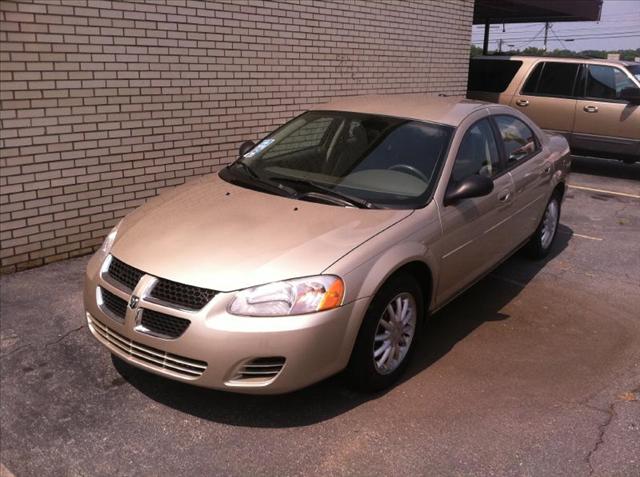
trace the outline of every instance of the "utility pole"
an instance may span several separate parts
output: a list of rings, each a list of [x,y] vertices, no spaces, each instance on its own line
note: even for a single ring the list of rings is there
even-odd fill
[[[545,22],[544,40],[544,44],[543,49],[546,55],[547,50],[547,46],[548,32],[550,27],[550,23],[549,22]]]
[[[490,25],[490,19],[486,17],[485,22],[484,36],[483,45],[483,55],[488,55],[489,35],[491,23]]]

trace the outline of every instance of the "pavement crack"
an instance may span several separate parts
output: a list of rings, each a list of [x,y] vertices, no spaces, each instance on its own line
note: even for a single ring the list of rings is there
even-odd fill
[[[82,325],[78,327],[70,330],[62,335],[57,339],[54,341],[45,344],[45,348],[59,343],[70,335],[84,328],[84,325]]]
[[[7,353],[0,355],[0,360],[1,360],[25,348],[32,346],[32,344],[30,343],[29,343],[19,346],[12,350]]]
[[[44,344],[44,347],[47,348],[54,345],[59,343],[70,335],[84,328],[84,324],[80,326],[72,329],[62,335],[55,340]],[[19,346],[12,350],[4,354],[0,355],[0,360],[4,359],[28,347],[33,346],[33,343],[29,343]]]
[[[616,415],[615,409],[614,407],[617,401],[615,399],[606,410],[605,410],[591,406],[586,406],[592,409],[605,413],[607,416],[604,422],[598,426],[598,435],[595,444],[585,457],[585,460],[589,469],[589,475],[593,475],[595,472],[592,461],[593,456],[594,456],[604,442],[604,437],[608,427],[611,423]]]

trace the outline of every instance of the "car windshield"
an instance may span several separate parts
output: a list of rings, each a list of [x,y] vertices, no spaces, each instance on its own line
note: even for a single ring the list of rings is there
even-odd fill
[[[640,81],[640,64],[636,64],[638,65],[627,65],[626,67],[629,72],[636,78],[636,80]]]
[[[439,170],[447,151],[453,128],[441,125],[385,116],[345,112],[323,111],[312,111],[297,117],[264,139],[228,168],[254,182],[264,182],[273,191],[289,191],[289,195],[300,199],[331,203],[339,205],[398,208],[417,208],[425,205],[435,186]]]

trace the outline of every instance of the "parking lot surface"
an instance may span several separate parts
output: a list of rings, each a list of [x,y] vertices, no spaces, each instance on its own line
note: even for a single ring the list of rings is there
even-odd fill
[[[80,293],[86,257],[1,277],[0,406],[0,460],[5,472],[17,475],[467,475],[640,476],[640,165],[576,158],[558,235],[551,257],[542,263],[516,255],[431,319],[423,331],[419,350],[404,380],[388,392],[368,396],[351,392],[339,375],[302,391],[282,396],[245,396],[206,390],[170,381],[138,370],[116,360],[88,334]]]

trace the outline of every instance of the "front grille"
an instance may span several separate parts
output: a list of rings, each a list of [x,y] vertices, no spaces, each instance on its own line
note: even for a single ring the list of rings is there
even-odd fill
[[[232,381],[257,384],[258,383],[272,381],[282,370],[286,360],[284,357],[263,357],[254,359],[246,363],[239,368],[231,380]]]
[[[89,325],[103,342],[110,344],[124,354],[135,359],[143,362],[159,371],[177,375],[184,378],[193,379],[201,376],[205,371],[207,367],[206,362],[196,360],[168,353],[142,344],[131,340],[117,333],[108,327],[98,321],[90,315],[88,315]]]
[[[164,279],[159,279],[149,295],[153,298],[188,309],[194,310],[198,310],[205,306],[215,295],[215,291],[179,283]]]
[[[100,291],[104,308],[105,308],[118,318],[122,319],[126,318],[125,317],[127,306],[127,301],[115,295],[104,288],[100,288]]]
[[[142,271],[126,264],[123,262],[112,256],[108,271],[108,275],[118,282],[124,285],[128,290],[134,290],[140,279],[145,274]]]
[[[190,324],[190,320],[168,315],[148,309],[144,309],[142,313],[141,324],[144,328],[153,334],[173,339],[177,338],[183,334]]]

